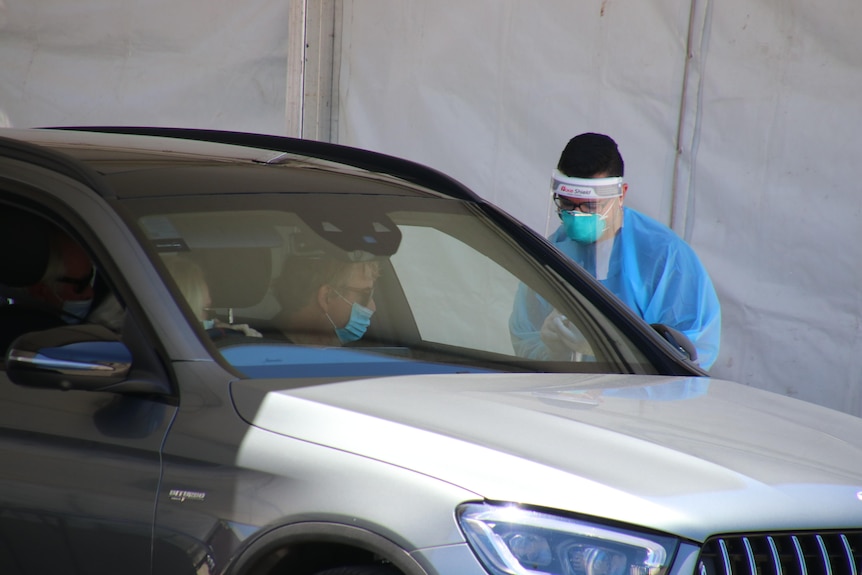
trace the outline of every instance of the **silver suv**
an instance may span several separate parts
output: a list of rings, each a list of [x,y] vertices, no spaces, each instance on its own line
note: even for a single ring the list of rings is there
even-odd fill
[[[523,225],[441,173],[403,160],[352,148],[271,136],[173,129],[79,128],[0,131],[0,345],[6,351],[0,377],[0,565],[1,574],[488,575],[857,575],[862,567],[862,422],[848,415],[706,376],[677,332],[644,324],[597,283]],[[530,316],[540,303],[572,336],[550,349]]]

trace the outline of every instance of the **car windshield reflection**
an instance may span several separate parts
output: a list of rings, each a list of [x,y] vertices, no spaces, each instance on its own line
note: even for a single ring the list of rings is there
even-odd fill
[[[464,373],[490,371],[562,371],[608,373],[655,373],[655,368],[625,336],[585,298],[534,259],[474,203],[405,194],[401,195],[299,194],[263,194],[251,196],[171,197],[127,200],[150,251],[189,318],[205,332],[225,361],[246,377],[331,377],[428,373]],[[522,321],[537,300],[565,321],[572,338],[561,351],[545,349],[539,335],[540,327]]]

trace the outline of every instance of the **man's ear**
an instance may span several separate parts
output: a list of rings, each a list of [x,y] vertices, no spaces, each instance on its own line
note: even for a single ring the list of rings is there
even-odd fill
[[[316,300],[319,306],[323,311],[328,313],[328,304],[331,297],[332,287],[328,285],[324,284],[318,288],[316,296]]]
[[[620,205],[622,205],[624,201],[628,188],[628,184],[623,182],[621,190],[622,192],[620,201]]]

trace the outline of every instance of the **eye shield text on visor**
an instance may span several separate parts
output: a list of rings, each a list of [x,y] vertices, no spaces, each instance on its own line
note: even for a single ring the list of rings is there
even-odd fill
[[[566,176],[558,170],[554,170],[552,176],[552,194],[574,199],[602,199],[613,198],[622,196],[623,190],[623,177],[593,178],[579,178]]]

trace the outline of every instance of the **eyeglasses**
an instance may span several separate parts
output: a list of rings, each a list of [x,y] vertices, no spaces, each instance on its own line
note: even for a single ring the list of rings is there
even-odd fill
[[[353,301],[367,308],[373,298],[374,288],[356,288],[345,286],[340,289],[353,293],[357,296]],[[335,291],[341,296],[337,289]]]
[[[76,294],[80,294],[88,288],[93,286],[95,277],[95,267],[84,277],[78,278],[67,276],[58,277],[56,281],[59,283],[69,284],[73,286],[73,292]]]
[[[583,213],[597,213],[601,207],[605,206],[611,200],[581,200],[576,202],[566,197],[555,195],[554,198],[554,202],[559,211],[566,211],[570,212],[575,211],[579,211]]]

